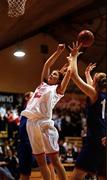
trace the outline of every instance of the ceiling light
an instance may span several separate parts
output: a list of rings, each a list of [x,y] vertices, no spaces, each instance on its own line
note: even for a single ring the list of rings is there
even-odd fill
[[[14,56],[19,57],[24,57],[25,56],[25,52],[20,50],[18,50],[14,52]]]

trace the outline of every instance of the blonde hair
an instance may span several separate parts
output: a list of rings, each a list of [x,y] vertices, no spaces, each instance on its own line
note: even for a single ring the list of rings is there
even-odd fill
[[[97,73],[95,74],[96,78],[95,85],[95,89],[99,92],[100,92],[105,89],[107,90],[107,74],[102,72]]]

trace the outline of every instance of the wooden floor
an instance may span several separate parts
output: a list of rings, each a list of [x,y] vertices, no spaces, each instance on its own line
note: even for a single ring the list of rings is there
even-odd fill
[[[30,179],[31,180],[43,180],[43,179],[40,172],[38,171],[32,171],[32,173]],[[70,180],[70,176],[71,172],[67,171],[68,180]],[[58,180],[58,178],[56,179]]]

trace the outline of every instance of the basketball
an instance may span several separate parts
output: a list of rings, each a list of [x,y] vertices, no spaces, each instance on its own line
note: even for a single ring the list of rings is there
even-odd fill
[[[94,36],[92,32],[88,30],[84,30],[82,31],[78,34],[78,35],[77,39],[79,43],[82,43],[82,47],[89,47],[93,44],[94,40]]]

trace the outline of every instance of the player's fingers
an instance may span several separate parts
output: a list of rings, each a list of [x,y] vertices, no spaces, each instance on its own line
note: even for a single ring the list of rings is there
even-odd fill
[[[79,56],[81,54],[83,54],[83,52],[79,52],[78,55]]]
[[[96,63],[95,64],[94,62],[93,67],[96,67]]]
[[[78,41],[76,41],[76,47],[78,47]]]
[[[68,44],[68,48],[72,51],[73,50]]]
[[[92,62],[91,64],[90,62],[88,66],[92,66]]]
[[[91,67],[91,69],[94,69],[96,66],[96,64],[92,64]]]
[[[73,48],[75,48],[75,43],[73,41]]]
[[[78,47],[78,49],[79,51],[82,46],[82,43],[80,43]]]

